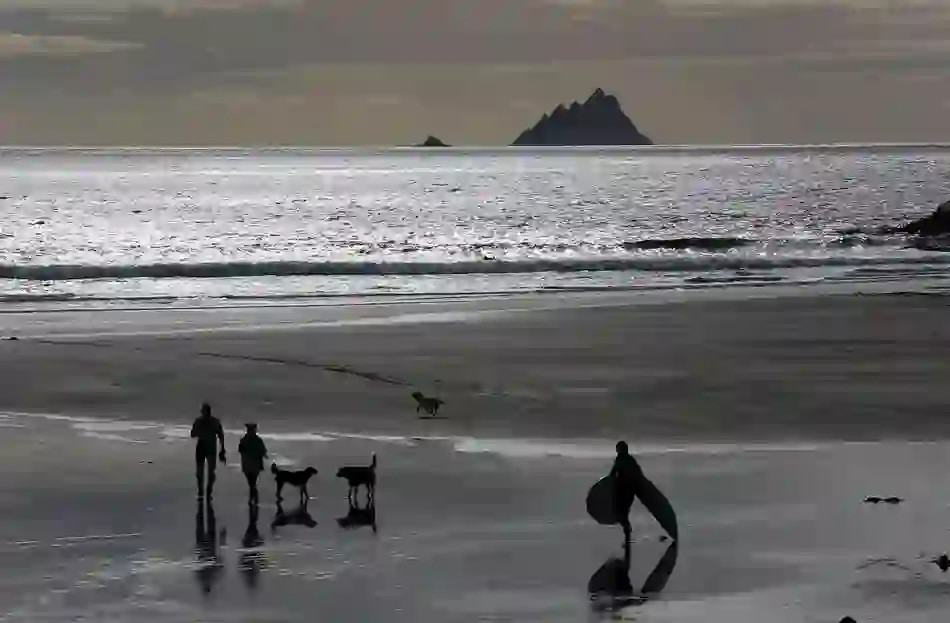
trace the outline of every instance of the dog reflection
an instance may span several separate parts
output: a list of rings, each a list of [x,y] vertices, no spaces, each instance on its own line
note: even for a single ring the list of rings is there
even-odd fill
[[[349,502],[349,507],[347,515],[336,520],[339,526],[346,530],[356,529],[366,526],[370,526],[375,534],[377,531],[375,501],[368,502],[366,506],[361,507],[357,501],[351,499]]]
[[[642,586],[639,592],[634,590],[629,576],[630,564],[630,545],[625,546],[623,560],[612,557],[593,574],[588,583],[588,592],[590,596],[592,609],[596,612],[606,612],[614,614],[627,607],[641,605],[664,589],[675,567],[678,556],[678,544],[675,540],[670,545]]]
[[[316,527],[317,523],[309,513],[307,508],[308,504],[305,502],[290,512],[285,512],[281,503],[277,502],[277,512],[271,524],[272,531],[276,531],[276,528],[291,525],[301,525],[310,528]]]
[[[242,540],[243,551],[239,557],[238,567],[241,572],[248,590],[253,590],[257,588],[260,574],[266,563],[263,553],[257,549],[264,543],[258,528],[258,520],[259,510],[256,505],[251,505],[249,509],[248,525]]]
[[[209,595],[223,572],[223,564],[220,560],[217,526],[214,508],[209,499],[206,512],[205,506],[202,500],[198,500],[198,509],[196,515],[196,544],[195,549],[198,566],[195,571],[196,580],[204,595]]]

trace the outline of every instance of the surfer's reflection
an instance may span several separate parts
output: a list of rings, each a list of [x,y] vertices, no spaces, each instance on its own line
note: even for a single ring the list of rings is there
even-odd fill
[[[340,527],[346,530],[355,529],[365,526],[371,527],[375,534],[377,530],[375,500],[371,499],[365,506],[361,507],[355,499],[349,500],[349,507],[347,515],[342,517],[337,518],[337,522]]]
[[[203,593],[209,596],[214,586],[220,579],[223,569],[220,559],[217,525],[214,509],[210,499],[208,499],[206,515],[204,502],[199,498],[196,516],[196,555],[198,564],[195,573],[196,580]]]
[[[624,559],[611,557],[593,574],[588,583],[588,592],[590,596],[592,609],[599,613],[615,613],[627,607],[641,605],[664,589],[676,565],[678,554],[678,543],[673,541],[639,590],[635,592],[629,576],[630,564],[630,545],[624,547]]]
[[[264,542],[258,528],[258,521],[259,509],[257,505],[250,505],[248,509],[249,513],[248,525],[242,540],[243,551],[240,555],[238,567],[242,574],[246,586],[250,591],[257,588],[261,571],[266,565],[266,561],[262,552],[258,549]]]

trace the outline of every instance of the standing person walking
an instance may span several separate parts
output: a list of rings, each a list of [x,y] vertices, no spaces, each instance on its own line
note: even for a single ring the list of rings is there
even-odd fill
[[[249,505],[257,506],[259,502],[257,483],[259,475],[264,470],[264,461],[268,455],[263,439],[257,433],[257,423],[247,423],[245,436],[240,440],[238,450],[241,457],[241,466],[249,487]]]
[[[207,468],[207,497],[209,501],[213,494],[216,466],[215,457],[223,463],[226,459],[223,428],[220,420],[211,414],[211,406],[207,403],[203,403],[201,407],[201,414],[193,423],[190,437],[196,439],[195,457],[198,498],[204,497],[205,468]],[[219,453],[217,450],[217,443],[220,439],[221,446]]]

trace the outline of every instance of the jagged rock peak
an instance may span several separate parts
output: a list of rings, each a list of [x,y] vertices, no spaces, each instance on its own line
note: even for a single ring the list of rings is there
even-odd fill
[[[598,87],[583,103],[573,102],[567,107],[562,103],[557,105],[550,114],[544,114],[536,124],[519,135],[512,145],[522,146],[641,145],[652,145],[651,139],[641,133],[623,111],[617,98]]]

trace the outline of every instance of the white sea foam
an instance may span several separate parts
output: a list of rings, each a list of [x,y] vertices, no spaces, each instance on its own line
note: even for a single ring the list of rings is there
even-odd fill
[[[91,421],[84,420],[72,422],[72,426],[80,431],[105,433],[110,432],[128,432],[148,430],[153,430],[161,426],[155,423],[120,421],[111,421],[107,420]]]
[[[485,439],[468,437],[455,439],[453,446],[456,451],[463,453],[488,453],[514,458],[561,457],[575,459],[601,459],[613,457],[615,453],[615,441],[577,441],[510,439]],[[809,452],[842,444],[833,442],[821,443],[700,443],[662,444],[630,444],[631,453],[639,456],[678,453],[697,455],[720,455],[761,452]]]
[[[406,436],[396,435],[391,435],[352,433],[344,433],[328,432],[323,433],[337,439],[350,439],[402,445],[414,445],[413,440]]]
[[[259,433],[259,437],[266,440],[288,442],[328,442],[333,441],[333,437],[322,434],[309,432],[303,432],[299,433]]]
[[[148,442],[144,440],[134,439],[113,433],[103,433],[92,431],[85,431],[81,433],[81,435],[88,438],[110,441],[117,441],[125,443],[138,444],[147,444]]]
[[[580,460],[607,459],[615,455],[615,441],[602,439],[483,438],[471,436],[421,435],[403,435],[325,431],[282,431],[260,434],[263,439],[278,444],[313,443],[322,444],[345,441],[358,441],[411,447],[425,443],[443,444],[457,452],[465,454],[491,454],[517,459],[552,457]],[[147,443],[152,440],[176,441],[190,439],[190,425],[172,425],[146,421],[134,421],[53,414],[0,412],[0,427],[21,427],[31,419],[63,422],[85,437],[129,443]],[[639,456],[675,454],[704,455],[722,455],[760,453],[810,452],[839,447],[872,446],[894,442],[882,440],[859,442],[831,441],[801,442],[724,442],[630,443],[631,452]],[[906,445],[930,446],[940,442],[929,441],[898,441]],[[297,463],[292,458],[281,457],[275,460],[280,464],[291,465]],[[243,435],[243,431],[226,430],[226,434],[233,436]]]

